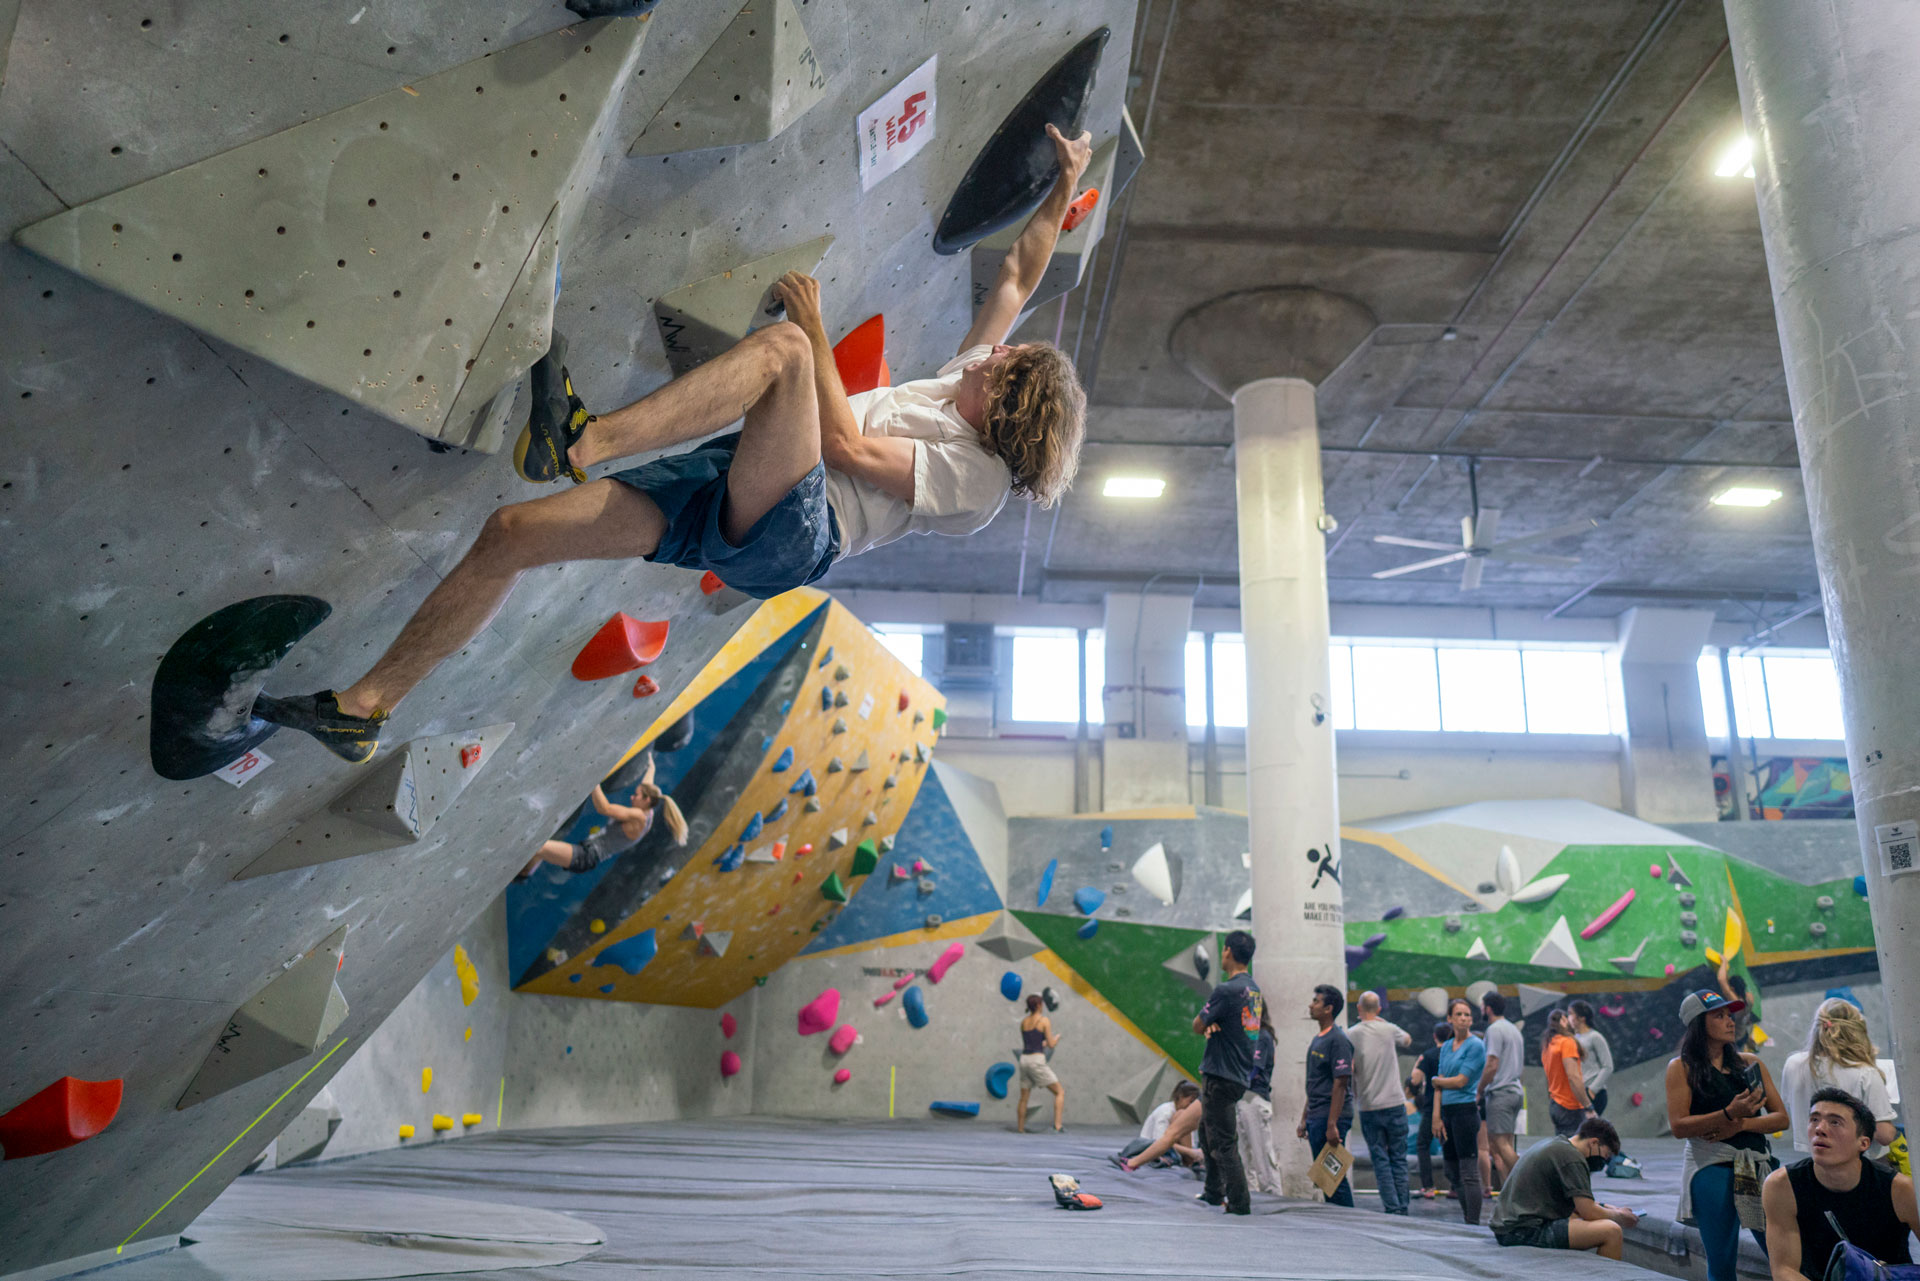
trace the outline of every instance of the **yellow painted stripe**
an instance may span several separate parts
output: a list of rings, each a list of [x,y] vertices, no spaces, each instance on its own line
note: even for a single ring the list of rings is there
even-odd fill
[[[846,955],[874,949],[968,937],[982,933],[1001,912],[996,910],[948,922],[933,930],[917,929],[877,938],[832,949],[798,955],[792,960],[803,961]]]
[[[276,1108],[351,1038],[343,1038],[292,1084],[171,1196],[126,1237],[115,1249],[116,1255],[159,1215],[163,1212]]]
[[[1098,1008],[1123,1029],[1152,1051],[1161,1056],[1178,1072],[1190,1079],[1196,1079],[1154,1040],[1121,1012],[1051,949],[1036,953],[1034,959],[1044,965],[1078,995]]]
[[[1460,885],[1426,860],[1397,838],[1390,835],[1353,827],[1342,826],[1339,830],[1341,837],[1371,844],[1388,851],[1422,872],[1436,879],[1466,897],[1475,897],[1474,892]]]
[[[1127,810],[1084,812],[1071,815],[1075,820],[1098,819],[1108,819],[1125,821],[1144,820],[1177,820],[1198,818],[1197,807],[1188,805],[1153,807]]]

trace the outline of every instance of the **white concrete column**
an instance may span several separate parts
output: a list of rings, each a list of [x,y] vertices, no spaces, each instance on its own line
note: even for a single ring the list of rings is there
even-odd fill
[[[1640,608],[1628,611],[1619,621],[1619,672],[1627,723],[1621,764],[1623,809],[1650,822],[1712,822],[1718,817],[1711,767],[1711,745],[1705,731],[1703,698],[1720,698],[1719,688],[1701,689],[1697,666],[1714,619],[1713,611]]]
[[[1920,475],[1920,170],[1920,6],[1876,0],[1728,0],[1726,8],[1743,110],[1752,139],[1760,215],[1831,645],[1839,676],[1851,777],[1890,1026],[1872,1029],[1883,1046],[1891,1038],[1902,1080],[1920,1080],[1920,872],[1920,846],[1911,837],[1920,815]]]
[[[1185,646],[1192,618],[1192,593],[1113,592],[1105,597],[1105,661],[1103,761],[1103,809],[1114,810],[1190,804],[1188,732],[1185,715]]]
[[[1308,1174],[1312,1154],[1291,1133],[1303,1110],[1305,1052],[1316,1028],[1305,1012],[1314,985],[1326,982],[1346,991],[1334,736],[1330,710],[1329,629],[1321,473],[1314,386],[1302,378],[1263,378],[1240,388],[1233,396],[1241,603],[1248,681],[1247,782],[1253,902],[1254,974],[1270,1005],[1278,1043],[1272,1085],[1275,1136],[1282,1159],[1282,1191],[1288,1196],[1316,1196]]]

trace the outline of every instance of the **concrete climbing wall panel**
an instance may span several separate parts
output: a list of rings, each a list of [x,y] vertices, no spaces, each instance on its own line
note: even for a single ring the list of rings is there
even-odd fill
[[[823,96],[829,82],[792,0],[748,0],[675,90],[629,149],[633,156],[650,156],[768,141],[788,127]]]
[[[606,150],[606,133],[638,62],[649,24],[638,19],[605,19],[535,38],[30,225],[16,234],[24,247],[428,436],[492,452],[505,442],[480,411],[548,347],[561,241],[576,218]]]

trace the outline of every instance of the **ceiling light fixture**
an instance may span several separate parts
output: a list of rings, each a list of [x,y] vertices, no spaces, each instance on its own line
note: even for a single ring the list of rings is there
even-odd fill
[[[1722,154],[1714,170],[1715,176],[1725,178],[1740,176],[1751,179],[1756,175],[1752,162],[1753,146],[1751,138],[1743,132]]]
[[[1146,499],[1158,498],[1164,493],[1165,479],[1148,477],[1111,476],[1106,479],[1102,492],[1107,498]]]
[[[1736,486],[1722,491],[1711,498],[1711,503],[1715,506],[1760,508],[1768,506],[1782,497],[1782,492],[1774,489]]]

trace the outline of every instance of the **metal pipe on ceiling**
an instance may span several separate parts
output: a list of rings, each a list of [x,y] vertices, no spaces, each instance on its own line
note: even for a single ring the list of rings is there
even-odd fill
[[[1704,459],[1585,454],[1573,455],[1525,454],[1463,449],[1380,446],[1345,446],[1322,444],[1321,453],[1332,454],[1408,458],[1458,458],[1472,461],[1541,465],[1578,465],[1587,470],[1600,466],[1716,468],[1800,472],[1800,462],[1708,458]],[[1232,443],[1226,441],[1087,439],[1086,446],[1168,449],[1229,449]]]

